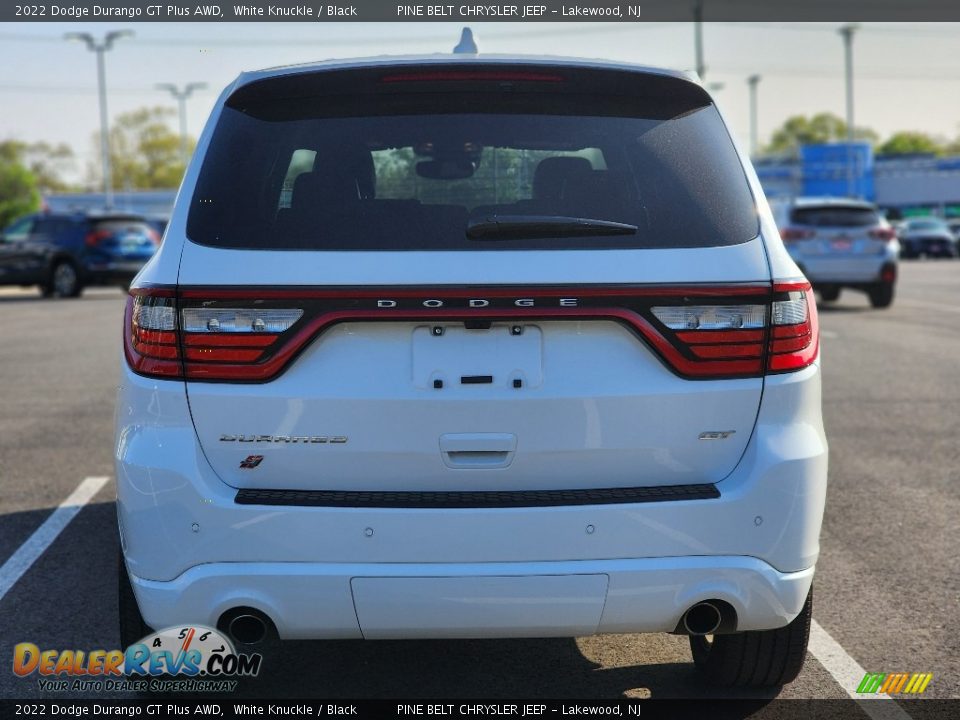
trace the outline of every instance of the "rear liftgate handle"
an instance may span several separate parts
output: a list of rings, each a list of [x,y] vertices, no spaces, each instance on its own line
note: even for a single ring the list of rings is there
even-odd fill
[[[448,467],[456,469],[486,469],[507,467],[512,462],[516,448],[517,438],[513,433],[461,433],[459,434],[445,434],[440,437],[439,444],[443,461]]]

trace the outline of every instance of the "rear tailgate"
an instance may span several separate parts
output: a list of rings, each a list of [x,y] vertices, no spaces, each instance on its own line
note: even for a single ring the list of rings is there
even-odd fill
[[[289,333],[313,338],[269,379],[250,382],[202,381],[210,368],[195,362],[187,384],[192,414],[206,456],[224,481],[236,487],[315,490],[514,490],[650,486],[718,482],[736,466],[752,431],[762,391],[762,377],[694,379],[681,376],[633,323],[645,321],[663,336],[671,336],[648,312],[657,303],[753,303],[768,297],[762,243],[757,242],[706,251],[632,251],[585,259],[582,253],[556,253],[548,268],[527,270],[532,283],[513,287],[512,254],[478,258],[458,271],[425,273],[416,253],[385,261],[366,278],[419,277],[420,285],[332,290],[323,281],[349,282],[364,270],[354,257],[339,264],[323,254],[296,253],[280,262],[270,253],[212,250],[188,243],[181,277],[184,308],[294,308],[305,312]],[[231,267],[252,269],[234,276],[238,284],[275,275],[278,284],[241,290],[195,289],[212,263],[226,260]],[[621,292],[583,282],[588,270],[618,283]],[[436,281],[452,273],[463,285],[443,286]],[[295,281],[309,279],[322,283],[311,292]],[[755,296],[727,296],[730,289],[760,293]],[[292,280],[301,290],[285,290],[278,280]],[[755,287],[741,281],[745,272],[761,281]],[[706,301],[692,291],[715,294]],[[489,305],[470,307],[472,299]]]
[[[719,481],[737,465],[751,433],[760,401],[770,295],[770,277],[749,185],[725,127],[706,93],[684,77],[577,66],[510,66],[453,60],[449,66],[368,68],[281,75],[244,84],[225,102],[193,191],[186,223],[177,217],[168,232],[186,233],[178,290],[184,364],[191,410],[203,451],[224,481],[239,488],[376,491],[550,490],[696,484]]]

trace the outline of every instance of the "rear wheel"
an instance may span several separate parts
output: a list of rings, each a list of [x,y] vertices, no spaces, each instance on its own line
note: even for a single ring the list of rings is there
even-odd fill
[[[870,287],[868,293],[871,305],[875,308],[884,308],[888,307],[892,304],[894,296],[894,284],[880,283]]]
[[[151,628],[145,623],[138,606],[121,550],[118,554],[118,585],[119,625],[121,646],[124,650],[152,632]]]
[[[689,636],[694,663],[711,683],[734,687],[760,687],[781,686],[793,681],[802,669],[805,660],[812,617],[812,587],[800,613],[787,627],[771,630],[751,631],[729,634],[713,635],[712,640],[707,636]]]
[[[819,292],[821,299],[825,302],[833,302],[839,299],[841,292],[841,288],[837,287],[826,287],[820,289]]]
[[[82,287],[77,269],[70,261],[62,260],[56,263],[52,269],[48,286],[43,294],[63,298],[78,297],[82,291]]]

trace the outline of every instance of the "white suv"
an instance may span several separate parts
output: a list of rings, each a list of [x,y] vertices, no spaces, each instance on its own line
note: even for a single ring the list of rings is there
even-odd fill
[[[827,447],[821,421],[818,323],[811,287],[786,253],[752,168],[733,142],[711,98],[689,74],[619,64],[539,58],[455,56],[324,63],[243,74],[223,93],[199,142],[162,247],[131,288],[124,328],[124,372],[118,400],[116,458],[122,553],[120,614],[125,645],[152,629],[190,622],[219,627],[245,645],[265,638],[453,638],[575,636],[597,633],[668,632],[689,634],[696,663],[717,683],[778,685],[795,678],[804,660],[827,474]]]

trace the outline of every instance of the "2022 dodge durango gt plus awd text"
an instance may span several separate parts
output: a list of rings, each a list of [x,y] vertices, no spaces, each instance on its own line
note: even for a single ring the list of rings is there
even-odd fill
[[[644,632],[687,633],[696,664],[716,683],[775,686],[793,680],[803,663],[811,618],[811,590],[826,488],[827,448],[821,421],[818,323],[811,287],[785,251],[751,166],[735,146],[709,94],[688,74],[618,64],[541,58],[431,58],[333,62],[244,74],[221,95],[187,173],[163,245],[131,289],[124,327],[124,372],[118,407],[116,454],[121,539],[121,626],[125,645],[156,629],[187,622],[219,627],[242,644],[262,639],[535,637]]]

